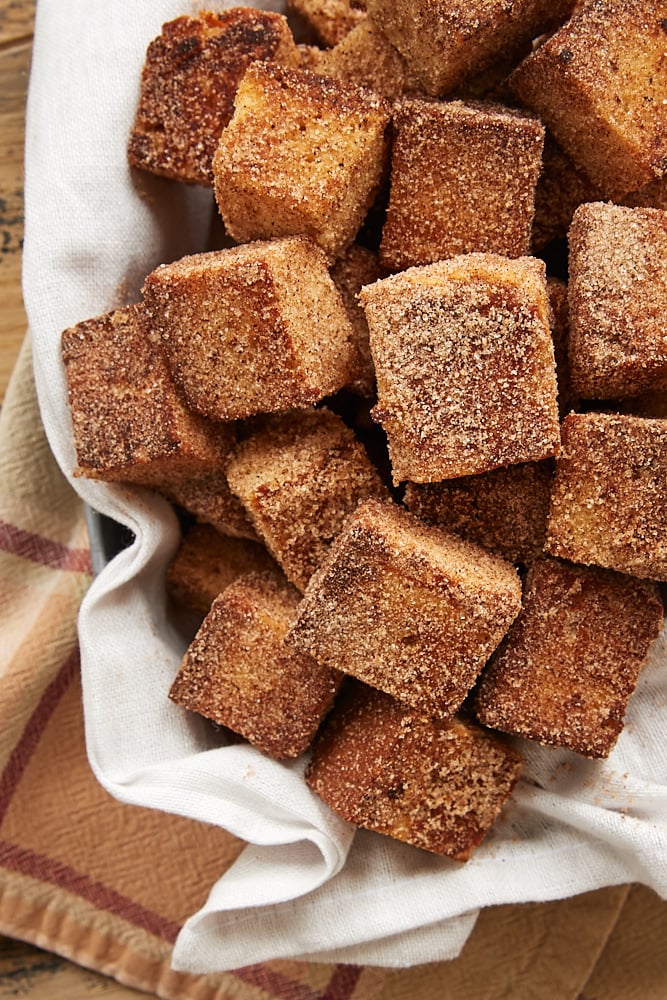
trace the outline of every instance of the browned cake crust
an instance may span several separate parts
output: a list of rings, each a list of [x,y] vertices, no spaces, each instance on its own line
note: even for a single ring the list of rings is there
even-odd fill
[[[496,819],[519,777],[521,762],[517,754],[497,738],[461,718],[442,722],[416,713],[385,694],[349,681],[316,743],[306,776],[309,786],[347,821],[429,851],[465,862]]]
[[[334,46],[347,36],[352,29],[363,22],[365,18],[365,0],[286,0],[286,7],[288,12],[299,16],[311,30],[319,42],[326,46]]]
[[[489,656],[498,644],[520,608],[520,583],[514,567],[488,552],[449,533],[427,526],[398,505],[386,501],[366,500],[357,509],[333,543],[327,559],[311,579],[287,640],[291,645],[311,654],[320,662],[347,673],[424,711],[450,715],[458,709]]]
[[[331,705],[341,679],[332,671],[315,663],[309,656],[287,648],[283,641],[299,601],[299,593],[272,574],[250,574],[237,578],[214,602],[196,637],[186,653],[170,691],[170,698],[176,703],[236,732],[268,755],[278,758],[297,757],[309,746],[323,717]]]
[[[221,132],[231,118],[237,86],[249,63],[256,59],[275,60],[291,67],[298,64],[297,50],[285,17],[244,6],[220,13],[208,12],[178,18],[163,25],[162,32],[148,47],[142,77],[139,103],[129,142],[128,156],[132,166],[181,181],[206,185],[213,184],[212,161]]]
[[[529,563],[543,552],[554,464],[550,459],[541,462],[517,464],[478,475],[430,484],[406,484],[404,501],[409,510],[428,523],[454,532],[512,562]]]
[[[575,213],[569,235],[570,371],[575,390],[583,397],[602,399],[621,398],[667,387],[667,212],[648,208],[630,208],[600,203],[581,205]]]
[[[330,277],[326,256],[305,236],[246,245],[187,257],[170,264],[161,265],[146,278],[143,291],[153,330],[161,339],[173,377],[193,410],[218,419],[229,420],[311,404],[341,388],[351,379],[355,357],[354,336],[342,300]]]
[[[242,502],[258,533],[283,569],[288,579],[300,590],[304,590],[311,576],[324,559],[330,544],[359,502],[369,496],[385,497],[386,490],[360,442],[338,416],[325,409],[294,411],[267,419],[262,428],[237,446],[228,467],[230,485]]]
[[[499,650],[481,676],[473,710],[484,725],[545,743],[568,748],[589,757],[606,757],[611,752],[622,729],[628,701],[635,688],[640,671],[652,643],[658,635],[663,622],[663,606],[655,585],[603,569],[578,566],[547,559],[534,563],[527,575],[522,611]]]
[[[394,110],[395,137],[392,149],[390,199],[380,247],[380,260],[391,271],[476,251],[519,257],[529,253],[536,184],[540,173],[544,130],[538,119],[497,105],[457,101],[443,102],[404,98]]]
[[[150,338],[143,306],[134,305],[82,322],[62,333],[61,352],[67,378],[69,402],[78,466],[75,474],[112,481],[128,481],[155,487],[166,493],[176,491],[194,475],[224,473],[226,456],[236,437],[233,426],[203,419],[187,409],[173,383],[161,350]]]
[[[556,376],[544,264],[530,257],[511,260],[492,254],[471,254],[404,271],[365,287],[359,295],[369,323],[371,349],[376,370],[378,401],[373,414],[387,434],[395,484],[403,480],[430,482],[474,474],[510,464],[539,460],[556,454],[559,444]]]
[[[661,0],[590,0],[577,6],[570,21],[524,61],[511,75],[510,86],[522,102],[538,113],[564,150],[608,197],[615,200],[663,175],[667,161],[667,74],[665,67],[664,5]]]
[[[387,142],[384,134],[390,117],[389,105],[379,95],[358,86],[302,70],[289,70],[263,62],[251,64],[238,89],[234,116],[222,134],[214,160],[215,187],[217,203],[229,234],[239,242],[296,234],[309,235],[333,260],[353,241],[379,189],[385,167]]]
[[[559,458],[552,493],[545,550],[553,555],[581,563],[598,565],[640,577],[667,581],[667,420],[599,413],[570,414],[563,421],[562,451]]]
[[[510,3],[499,0],[367,0],[368,15],[404,57],[411,70],[420,80],[427,93],[440,96],[450,93],[494,63],[498,56],[520,55],[532,39],[562,23],[574,7],[574,0],[520,0]]]
[[[372,283],[386,275],[386,271],[380,264],[377,255],[370,250],[354,243],[331,268],[331,276],[340,294],[354,332],[354,336],[357,352],[354,377],[349,386],[351,390],[369,399],[375,397],[375,375],[369,341],[368,326],[364,311],[358,300],[358,294],[363,286]]]
[[[194,524],[186,532],[176,554],[169,564],[166,580],[168,593],[174,601],[204,616],[209,612],[213,600],[230,584],[240,576],[250,573],[272,572],[279,576],[281,571],[262,544],[242,538],[234,538],[224,535],[208,524]]]

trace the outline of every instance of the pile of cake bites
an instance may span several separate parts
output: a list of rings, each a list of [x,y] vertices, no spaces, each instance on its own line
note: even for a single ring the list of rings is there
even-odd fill
[[[521,736],[596,759],[608,757],[622,729],[626,708],[664,615],[658,585],[667,578],[667,183],[667,22],[658,0],[465,0],[290,0],[285,16],[242,7],[174,19],[148,47],[128,156],[134,169],[213,188],[225,236],[210,250],[159,266],[146,277],[140,301],[75,325],[61,337],[80,476],[149,486],[185,512],[182,544],[167,572],[170,596],[195,611],[201,623],[168,693],[177,706],[199,713],[278,760],[311,752],[305,780],[346,821],[464,861],[499,815],[520,773]]]

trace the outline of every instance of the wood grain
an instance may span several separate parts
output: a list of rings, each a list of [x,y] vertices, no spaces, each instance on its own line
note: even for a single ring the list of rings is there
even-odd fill
[[[18,42],[32,38],[35,13],[35,0],[0,0],[0,47],[9,46]]]
[[[21,292],[21,253],[23,242],[23,145],[25,129],[25,109],[30,63],[31,43],[35,6],[33,0],[0,0],[0,402],[4,397],[6,387],[25,333],[26,321]]]

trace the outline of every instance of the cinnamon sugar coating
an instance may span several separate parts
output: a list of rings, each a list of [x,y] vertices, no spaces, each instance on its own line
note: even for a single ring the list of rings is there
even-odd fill
[[[261,428],[237,446],[228,467],[230,485],[243,504],[257,531],[291,582],[300,590],[304,590],[311,576],[323,560],[331,542],[360,501],[368,496],[385,497],[386,491],[363,446],[339,417],[325,409],[294,411],[267,419]]]
[[[420,80],[426,92],[436,96],[447,95],[493,64],[498,57],[519,56],[532,39],[560,24],[570,13],[574,5],[573,0],[559,0],[549,3],[544,0],[519,0],[510,4],[500,0],[367,0],[368,15],[404,57],[410,69]]]
[[[582,203],[598,201],[603,197],[600,188],[591,182],[583,170],[558,145],[550,132],[546,130],[541,171],[535,191],[535,212],[532,231],[532,245],[534,252],[539,253],[550,241],[566,237],[575,211]]]
[[[457,101],[441,102],[405,98],[395,107],[390,198],[380,248],[380,260],[391,271],[471,252],[491,252],[515,258],[529,254],[536,185],[540,173],[544,130],[539,120],[498,105]]]
[[[549,276],[547,280],[547,289],[551,311],[551,328],[556,366],[558,390],[558,405],[560,420],[572,409],[578,408],[580,401],[573,388],[570,373],[569,346],[570,330],[568,296],[568,287],[563,281]]]
[[[521,64],[510,77],[510,86],[521,101],[538,113],[565,152],[611,200],[616,200],[663,175],[667,161],[667,73],[665,59],[664,5],[658,0],[589,0],[578,5],[569,21]]]
[[[575,213],[569,234],[570,260],[569,300],[570,314],[570,334],[569,351],[571,376],[575,389],[582,397],[602,399],[622,398],[653,390],[667,389],[667,218],[667,212],[655,209],[623,207],[609,204],[595,203],[581,206]]]
[[[601,413],[570,414],[565,418],[562,428],[562,447],[552,491],[545,548],[550,554],[584,564],[593,564],[648,579],[667,580],[667,420]]]
[[[514,563],[529,563],[543,552],[554,467],[551,459],[539,462],[517,464],[478,475],[429,484],[406,483],[404,501],[408,509],[427,523],[453,532],[470,541],[474,542]]]
[[[334,260],[353,241],[380,187],[386,160],[385,130],[390,118],[389,106],[380,96],[362,88],[304,70],[287,70],[265,62],[251,64],[238,88],[234,115],[222,134],[214,159],[215,189],[218,206],[229,234],[238,242],[297,234],[308,235]]]
[[[474,700],[474,711],[484,725],[548,744],[565,747],[591,758],[608,757],[623,727],[627,705],[652,642],[657,638],[663,622],[663,609],[656,585],[598,568],[576,566],[546,558],[533,564],[528,572],[522,610],[501,647],[484,670]]]
[[[630,193],[623,198],[622,203],[629,207],[642,207],[660,209],[667,212],[667,175],[663,175],[659,179],[652,181],[636,191]],[[598,199],[587,199],[590,200],[600,200]]]
[[[288,637],[289,645],[313,655],[318,661],[353,676],[425,712],[448,716],[459,708],[483,666],[504,635],[520,608],[520,583],[514,567],[483,549],[444,531],[427,526],[398,505],[373,499],[361,503],[331,546],[328,557],[310,581]]]
[[[208,524],[194,524],[187,530],[175,555],[168,567],[166,580],[168,593],[174,601],[203,616],[207,614],[215,598],[230,584],[239,577],[251,573],[273,572],[277,577],[281,575],[279,568],[262,544],[243,538],[234,538],[224,535]]]
[[[161,340],[172,375],[192,409],[210,417],[229,420],[311,404],[343,387],[352,377],[355,355],[353,332],[339,294],[331,280],[325,255],[306,237],[295,237],[198,254],[159,267],[146,278],[143,291],[152,327]]]
[[[420,93],[422,89],[418,81],[410,72],[404,59],[375,24],[366,17],[332,48],[323,52],[316,68],[317,72],[351,82],[375,91],[389,100],[394,100],[406,92]]]
[[[477,847],[507,801],[520,773],[521,761],[518,755],[497,737],[464,719],[438,720],[416,713],[387,695],[355,682],[348,682],[319,735],[306,774],[307,784],[348,822],[394,838],[433,853],[466,861]]]
[[[239,578],[215,599],[209,613],[184,657],[169,694],[174,702],[236,732],[266,754],[280,759],[299,756],[311,742],[323,717],[331,705],[341,679],[333,672],[317,664],[308,656],[287,648],[283,641],[299,600],[299,593],[270,574],[250,574]]]
[[[297,66],[297,50],[285,17],[244,6],[223,12],[203,12],[193,16],[183,16],[164,24],[160,35],[149,44],[143,70],[138,108],[129,143],[128,155],[131,165],[173,179],[195,184],[212,185],[212,161],[221,132],[231,118],[237,86],[249,63],[257,59],[274,60],[289,66]]]
[[[349,386],[351,390],[366,398],[375,398],[375,375],[369,341],[368,325],[364,311],[358,300],[358,294],[362,287],[386,276],[386,271],[382,267],[376,254],[359,244],[353,244],[333,265],[330,272],[333,281],[340,294],[354,332],[354,336],[357,352],[354,377]]]
[[[205,466],[190,475],[182,477],[177,485],[168,488],[164,487],[162,491],[171,501],[193,515],[199,523],[209,525],[219,532],[227,536],[240,539],[257,540],[257,534],[243,506],[230,488],[226,474],[227,466],[227,454],[221,465],[215,468]],[[230,449],[236,441],[234,437],[230,443]]]
[[[469,254],[402,272],[363,288],[359,296],[367,316],[377,381],[378,402],[372,414],[387,432],[394,481],[432,482],[483,472],[497,467],[545,458],[557,454],[559,443],[556,377],[544,264],[533,258],[508,259],[492,254]]]
[[[209,421],[188,411],[175,387],[160,348],[150,338],[143,305],[132,305],[82,322],[62,332],[61,355],[65,367],[78,467],[74,474],[110,481],[128,481],[154,487],[174,495],[192,478],[203,475],[224,475],[227,454],[235,440],[235,431],[232,425]]]
[[[365,0],[286,0],[286,8],[289,13],[298,15],[312,31],[318,41],[325,46],[334,46],[347,36],[349,32],[365,20]]]

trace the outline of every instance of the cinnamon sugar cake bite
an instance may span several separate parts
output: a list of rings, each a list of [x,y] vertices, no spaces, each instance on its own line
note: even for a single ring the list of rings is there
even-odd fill
[[[569,234],[569,298],[570,321],[569,357],[571,377],[575,389],[583,398],[618,399],[667,387],[667,212],[648,208],[631,208],[602,203],[584,204],[575,212]]]
[[[521,772],[520,756],[496,736],[463,719],[439,720],[416,712],[387,695],[359,683],[348,681],[317,739],[306,775],[307,784],[336,812],[349,822],[433,853],[466,862],[503,809]]]
[[[407,270],[363,288],[360,297],[369,325],[371,349],[376,370],[378,402],[372,413],[387,434],[394,481],[431,482],[479,473],[502,466],[547,458],[557,453],[560,442],[555,365],[544,264],[533,258],[508,259],[494,254],[474,253]]]
[[[523,61],[509,78],[510,87],[523,105],[534,110],[553,134],[559,145],[601,190],[604,196],[615,201],[664,175],[667,155],[667,72],[665,68],[665,8],[661,0],[585,0],[577,5],[570,20]]]
[[[387,37],[405,59],[411,72],[418,77],[427,94],[439,96],[451,93],[488,68],[500,57],[518,57],[534,38],[562,23],[574,7],[574,0],[515,0],[511,4],[501,0],[367,0],[368,16]]]
[[[192,410],[213,418],[229,420],[311,404],[341,388],[353,378],[356,355],[353,332],[343,302],[329,274],[325,255],[308,237],[293,237],[193,255],[158,267],[145,279],[143,294],[153,330],[161,340],[172,375]]]
[[[350,246],[331,268],[331,277],[340,293],[353,329],[357,353],[354,377],[348,388],[367,399],[375,398],[375,375],[369,342],[368,326],[364,311],[358,300],[358,294],[362,287],[386,276],[386,270],[382,267],[376,254],[362,245],[355,243]]]
[[[351,82],[375,91],[389,100],[395,100],[406,92],[420,93],[422,89],[416,78],[409,72],[405,60],[376,25],[366,17],[331,49],[322,51],[316,67],[316,72]]]
[[[208,524],[194,524],[185,532],[178,549],[168,567],[166,580],[168,593],[175,602],[201,615],[207,614],[215,598],[230,584],[239,577],[251,573],[274,573],[278,578],[282,575],[279,568],[261,543],[243,538],[234,538],[223,534]]]
[[[301,653],[285,646],[284,639],[299,601],[299,592],[273,574],[249,574],[234,581],[214,601],[209,613],[186,653],[170,690],[170,698],[176,703],[230,729],[268,755],[279,759],[296,757],[307,749],[332,702],[340,681],[340,676]]]
[[[442,102],[406,98],[395,106],[393,121],[395,135],[392,149],[390,198],[380,248],[380,260],[391,271],[476,251],[519,257],[530,253],[531,229],[535,205],[535,190],[541,167],[544,130],[538,119],[497,105],[457,101]]]
[[[65,369],[78,466],[75,474],[113,482],[131,482],[150,487],[202,517],[225,527],[237,526],[239,534],[254,533],[237,499],[230,492],[225,475],[227,455],[237,438],[234,425],[208,420],[188,410],[173,382],[159,346],[151,339],[144,307],[139,303],[79,323],[61,334],[61,354]]]
[[[312,31],[320,43],[325,46],[334,46],[344,38],[356,26],[362,23],[365,18],[365,0],[286,0],[287,12],[298,15]]]
[[[222,133],[214,159],[216,201],[228,232],[238,242],[297,234],[309,235],[334,260],[354,239],[378,191],[385,167],[387,147],[385,133],[390,117],[390,106],[375,92],[304,70],[287,70],[271,64],[256,62],[249,67],[238,89],[234,115]]]
[[[244,506],[257,531],[290,581],[300,590],[304,590],[310,578],[324,558],[331,542],[360,501],[370,496],[385,497],[387,492],[361,443],[338,416],[325,408],[314,410],[293,411],[267,418],[258,429],[236,447],[227,470],[231,487]]]
[[[550,554],[584,564],[594,564],[639,577],[667,581],[667,420],[601,413],[571,413],[564,419],[562,451],[558,461],[551,497],[545,548]]]
[[[548,459],[540,462],[525,463],[509,466],[478,475],[427,484],[407,483],[403,499],[407,508],[428,523],[453,532],[494,552],[513,563],[529,563],[543,552],[551,488],[554,471],[553,461]]]
[[[474,710],[482,725],[569,749],[589,757],[606,757],[611,752],[623,727],[627,705],[652,642],[657,638],[663,621],[663,608],[656,586],[634,578],[594,567],[577,566],[549,558],[536,561],[528,571],[522,610],[501,647],[482,674],[474,700]]]
[[[221,131],[231,118],[237,86],[249,63],[257,59],[273,60],[288,66],[296,66],[299,58],[295,43],[285,18],[277,14],[240,6],[220,13],[209,11],[177,18],[164,24],[161,33],[148,47],[142,75],[140,98],[129,143],[128,156],[131,165],[176,180],[210,186],[213,181],[212,162]]]
[[[361,503],[332,544],[327,559],[311,579],[286,641],[293,647],[313,656],[317,661],[351,675],[423,711],[449,716],[459,708],[482,668],[520,609],[521,589],[518,576],[512,565],[455,535],[427,526],[395,503],[371,499]]]

